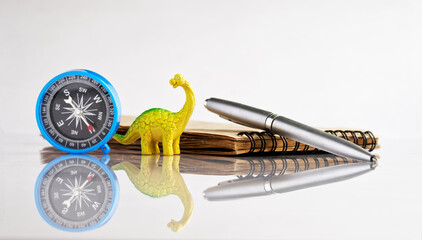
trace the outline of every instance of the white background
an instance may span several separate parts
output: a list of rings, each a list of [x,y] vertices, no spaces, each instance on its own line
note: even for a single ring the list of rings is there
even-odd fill
[[[203,101],[210,97],[219,97],[263,108],[314,126],[359,128],[372,131],[383,137],[398,139],[422,135],[422,94],[422,1],[169,1],[8,1],[0,0],[0,55],[1,107],[0,130],[2,134],[38,132],[35,119],[35,102],[43,86],[53,77],[65,71],[77,68],[90,69],[103,75],[113,84],[120,96],[123,114],[137,115],[152,107],[162,107],[176,112],[183,106],[185,96],[181,88],[173,89],[168,82],[177,72],[185,75],[196,93],[197,104],[192,120],[223,121],[203,108]]]
[[[199,192],[219,181],[212,178],[186,176],[185,180],[196,199],[195,218],[181,235],[175,235],[162,224],[141,217],[144,235],[134,227],[133,219],[127,216],[148,214],[156,210],[162,215],[156,219],[167,220],[167,211],[175,211],[172,205],[166,205],[162,211],[153,199],[142,196],[144,202],[138,205],[139,192],[131,186],[124,174],[118,173],[122,188],[121,205],[109,227],[82,235],[59,235],[67,238],[124,237],[149,237],[161,233],[162,238],[252,238],[264,233],[263,238],[279,238],[277,232],[254,228],[256,218],[262,219],[261,225],[272,224],[276,215],[286,238],[297,239],[316,237],[323,239],[354,239],[359,238],[420,239],[422,231],[421,217],[420,168],[422,126],[422,1],[346,1],[342,0],[322,1],[55,1],[0,1],[0,132],[4,143],[0,148],[0,189],[7,189],[0,197],[0,227],[0,237],[58,237],[57,232],[43,225],[34,205],[20,206],[19,198],[32,202],[33,181],[41,169],[38,153],[44,143],[27,147],[27,139],[15,140],[28,133],[39,140],[35,117],[35,105],[39,92],[48,81],[62,72],[77,68],[86,68],[100,73],[114,85],[120,97],[123,114],[137,115],[154,106],[177,111],[184,105],[185,97],[182,88],[174,89],[168,82],[177,72],[185,75],[195,91],[197,103],[192,120],[225,121],[203,108],[203,101],[210,97],[219,97],[263,108],[310,125],[331,128],[343,127],[370,130],[380,136],[382,148],[378,153],[381,157],[379,170],[353,182],[284,195],[278,195],[269,202],[263,199],[229,203],[224,205],[210,204],[203,199]],[[276,209],[274,213],[257,211],[246,215],[243,210],[256,201],[271,206],[278,205],[290,207]],[[334,197],[356,200],[347,210],[341,199],[334,203],[339,208],[315,209],[306,204],[311,197],[318,206],[335,206],[325,200]],[[220,213],[232,216],[228,221],[241,222],[231,225],[215,217]],[[10,184],[10,179],[16,175],[23,176]],[[306,208],[302,211],[295,208],[292,203]],[[22,155],[10,154],[11,148]],[[174,201],[179,211],[181,202]],[[22,173],[21,166],[27,166]]]

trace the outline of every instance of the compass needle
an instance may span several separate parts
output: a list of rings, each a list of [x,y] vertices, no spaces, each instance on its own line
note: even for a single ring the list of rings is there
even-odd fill
[[[78,110],[78,109],[75,103],[70,95],[69,95],[68,99],[64,99],[65,103],[66,103],[70,104],[75,111]]]
[[[68,208],[72,205],[71,204],[74,200],[77,194],[76,191],[72,194],[71,198],[68,199],[62,202],[64,203],[61,204],[66,205],[67,209]]]
[[[81,115],[81,118],[85,124],[86,124],[88,129],[90,133],[95,132],[95,130],[91,124],[89,124],[84,115]]]

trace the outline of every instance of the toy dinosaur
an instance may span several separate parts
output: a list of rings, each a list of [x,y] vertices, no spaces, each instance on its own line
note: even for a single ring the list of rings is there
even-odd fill
[[[181,230],[189,221],[192,215],[193,209],[193,202],[192,197],[179,171],[179,166],[180,156],[163,156],[162,168],[158,166],[158,161],[161,155],[142,155],[141,159],[140,170],[133,164],[129,162],[122,162],[113,166],[112,169],[117,170],[125,170],[129,178],[138,190],[149,196],[157,198],[167,196],[173,194],[178,196],[181,200],[184,206],[184,212],[182,217],[179,221],[171,220],[167,226],[176,232]]]
[[[180,148],[179,146],[180,136],[183,132],[193,112],[195,104],[195,97],[190,85],[181,74],[176,74],[174,78],[170,80],[170,84],[175,88],[179,86],[183,87],[186,94],[186,101],[182,109],[176,113],[160,108],[154,108],[146,111],[136,118],[125,135],[115,134],[113,138],[123,144],[130,144],[140,138],[141,138],[141,144],[142,154],[149,154],[160,153],[158,142],[162,141],[163,150],[163,154],[166,155],[180,154]]]

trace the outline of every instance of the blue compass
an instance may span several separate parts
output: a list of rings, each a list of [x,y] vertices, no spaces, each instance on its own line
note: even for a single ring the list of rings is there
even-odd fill
[[[39,95],[36,106],[36,117],[39,129],[47,141],[55,147],[63,151],[70,153],[84,153],[93,151],[99,148],[106,154],[111,150],[107,143],[114,135],[119,125],[121,112],[120,107],[120,102],[117,93],[111,84],[102,76],[94,72],[87,70],[71,70],[55,77],[46,84]]]
[[[85,231],[100,227],[106,223],[111,218],[117,207],[119,196],[119,185],[116,177],[113,171],[106,165],[110,158],[106,154],[100,161],[94,157],[81,154],[70,154],[58,158],[49,163],[41,172],[36,182],[35,191],[35,197],[36,205],[40,214],[47,223],[56,228],[67,231],[76,232]]]

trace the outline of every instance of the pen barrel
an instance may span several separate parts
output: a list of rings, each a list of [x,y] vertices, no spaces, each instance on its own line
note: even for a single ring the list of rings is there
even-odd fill
[[[203,192],[203,196],[208,200],[213,201],[218,201],[235,199],[267,195],[269,194],[268,189],[265,189],[266,181],[264,178],[259,178],[255,179],[251,179],[238,181],[239,182],[228,183],[208,188]]]
[[[265,129],[267,128],[265,124],[269,115],[273,114],[271,112],[259,109],[245,105],[221,99],[214,98],[210,98],[205,101],[205,106],[208,110],[217,114],[221,117],[228,120],[239,124],[257,128],[261,129]]]
[[[295,121],[281,116],[276,116],[272,122],[270,130],[274,133],[300,142],[337,155],[363,161],[370,161],[375,157],[371,153],[359,146],[353,143],[341,138]]]
[[[303,189],[327,184],[341,181],[353,178],[366,173],[373,170],[373,163],[353,163],[351,164],[347,164],[306,171],[293,174],[284,175],[277,177],[272,178],[270,181],[270,187],[273,193],[283,193]]]

